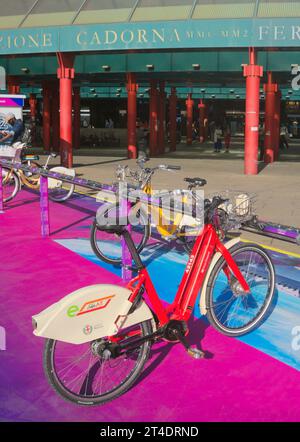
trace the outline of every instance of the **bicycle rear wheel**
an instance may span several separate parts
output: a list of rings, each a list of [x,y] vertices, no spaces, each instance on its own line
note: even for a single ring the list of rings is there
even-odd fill
[[[19,191],[20,189],[20,182],[19,178],[17,174],[14,170],[4,167],[2,167],[2,175],[3,197],[3,202],[7,202],[13,199]]]
[[[104,206],[97,213],[97,217],[92,225],[90,238],[91,246],[94,252],[99,259],[110,264],[118,265],[122,263],[122,239],[119,235],[108,234],[100,230],[99,231],[97,220],[105,222],[105,218],[110,218],[115,219],[117,224],[120,214],[120,209],[118,204],[112,204],[108,207]],[[142,210],[138,209],[136,213],[137,224],[131,226],[131,236],[139,253],[145,246],[150,236],[150,227],[147,216]]]
[[[207,315],[210,322],[217,330],[226,335],[233,336],[240,336],[250,332],[259,326],[267,314],[272,303],[275,290],[275,274],[274,267],[270,258],[266,251],[262,248],[254,244],[249,244],[243,245],[237,244],[229,250],[250,288],[250,293],[245,293],[235,277],[230,271],[222,255],[213,269],[209,278],[206,293],[206,299]]]
[[[101,339],[87,343],[77,345],[51,340],[46,341],[44,356],[44,368],[47,377],[54,390],[66,400],[82,405],[99,405],[112,400],[125,393],[138,378],[149,356],[152,341],[146,341],[134,349],[122,352],[118,357],[117,351],[115,355],[108,350],[109,339]],[[151,319],[119,332],[122,336],[119,343],[124,345],[134,341],[138,336],[143,337],[151,334],[153,329]]]

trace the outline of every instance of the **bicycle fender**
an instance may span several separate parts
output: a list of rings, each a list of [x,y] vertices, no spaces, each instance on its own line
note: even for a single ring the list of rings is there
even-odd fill
[[[33,317],[34,335],[74,344],[80,344],[84,343],[107,336],[115,335],[121,329],[148,320],[152,320],[154,325],[153,313],[144,301],[128,316],[128,313],[133,304],[128,300],[132,292],[129,289],[115,285],[107,284],[99,284],[85,287],[71,293]]]
[[[202,315],[206,315],[207,311],[205,299],[205,295],[207,288],[208,281],[211,273],[218,260],[221,256],[221,252],[216,252],[214,255],[207,273],[202,287],[201,290],[200,298],[199,303],[200,311]],[[224,244],[227,249],[229,249],[235,245],[236,244],[240,242],[240,236],[229,241],[225,244]]]
[[[57,166],[50,169],[50,171],[51,171],[66,175],[74,178],[76,174],[75,170],[73,169],[69,169],[61,166]],[[48,178],[48,188],[51,189],[58,187],[62,186],[62,182],[63,181],[52,178]]]

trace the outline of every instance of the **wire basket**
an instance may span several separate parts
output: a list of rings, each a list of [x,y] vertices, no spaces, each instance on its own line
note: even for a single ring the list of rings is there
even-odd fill
[[[11,146],[9,145],[1,145],[0,143],[0,159],[12,160],[12,161],[16,162],[20,162],[21,158],[21,152],[23,147],[22,143],[18,142]]]
[[[247,193],[243,191],[231,191],[227,190],[227,191],[210,196],[210,200],[215,196],[220,196],[228,201],[219,206],[219,216],[222,229],[226,231],[237,229],[241,227],[245,223],[251,220],[255,217],[255,211],[256,195]]]

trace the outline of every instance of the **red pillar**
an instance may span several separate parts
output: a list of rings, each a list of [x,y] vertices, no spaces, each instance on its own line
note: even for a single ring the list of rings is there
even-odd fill
[[[59,79],[60,87],[60,146],[61,164],[67,167],[71,168],[73,163],[72,142],[72,81],[74,77],[74,70],[73,66],[74,62],[74,55],[72,54],[59,52],[57,55],[59,64],[59,68],[57,70],[57,75]]]
[[[74,149],[78,149],[80,146],[80,128],[81,124],[80,115],[80,87],[74,87],[73,90],[74,95],[73,96],[74,119],[73,125],[74,129],[74,135],[73,133],[74,139],[74,144],[73,142]]]
[[[274,123],[275,127],[274,132],[275,141],[274,146],[274,158],[276,162],[279,158],[280,135],[280,130],[281,110],[281,92],[279,89],[276,94],[275,101],[275,108]]]
[[[278,85],[272,82],[272,73],[268,71],[268,82],[264,85],[265,95],[265,136],[264,149],[265,147],[264,156],[264,163],[270,163],[274,162],[275,158],[275,124],[274,120],[276,105],[276,94],[278,90]]]
[[[9,76],[7,81],[7,85],[8,93],[11,94],[20,94],[20,88],[19,79],[15,77],[11,76]]]
[[[200,143],[203,143],[205,140],[205,122],[206,106],[203,102],[202,98],[198,106],[199,110],[199,139]]]
[[[149,117],[150,115],[149,127],[150,131],[149,140],[150,155],[157,155],[158,145],[158,96],[157,85],[156,81],[152,80],[150,90]]]
[[[193,108],[194,102],[191,97],[191,94],[188,94],[188,99],[186,100],[187,120],[187,137],[186,139],[187,145],[191,145],[192,144],[193,136],[192,138],[193,120]]]
[[[51,125],[50,112],[50,90],[48,84],[44,84],[43,87],[43,140],[44,150],[49,151],[51,142],[51,136],[50,129]]]
[[[169,122],[170,144],[170,151],[176,151],[177,137],[177,123],[176,119],[177,115],[176,109],[177,103],[176,88],[172,86],[171,90],[171,94],[169,100]]]
[[[32,143],[35,143],[36,139],[36,123],[37,107],[37,103],[36,94],[32,93],[31,93],[29,97],[30,115],[31,125],[31,129]]]
[[[60,138],[59,129],[60,131],[60,126],[59,121],[60,123],[59,101],[59,93],[57,81],[55,81],[51,88],[51,115],[52,137],[52,148],[55,152],[59,152]]]
[[[138,88],[136,81],[136,76],[132,73],[127,73],[127,92],[128,96],[127,101],[127,118],[128,124],[127,122],[128,130],[128,158],[133,159],[137,159],[137,143],[136,130],[137,110],[137,106],[136,95]]]
[[[259,120],[259,109],[260,87],[260,79],[263,74],[263,67],[256,65],[256,59],[254,50],[252,47],[249,52],[249,65],[244,65],[244,77],[246,77],[246,99],[245,122],[245,150],[244,173],[248,175],[256,175],[258,172],[258,154]]]
[[[163,154],[165,151],[165,127],[166,113],[165,109],[166,101],[166,96],[164,88],[165,88],[165,83],[161,80],[159,87],[160,85],[159,96],[159,102],[158,111],[159,115],[158,136],[158,153]]]

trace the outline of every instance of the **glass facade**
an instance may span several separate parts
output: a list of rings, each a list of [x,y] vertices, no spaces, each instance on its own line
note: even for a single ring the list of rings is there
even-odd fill
[[[197,4],[194,11],[192,18],[195,19],[207,19],[230,18],[252,18],[255,14],[256,0],[236,0],[238,1],[230,0],[198,0]]]
[[[10,0],[1,4],[1,14],[0,29],[17,28],[73,25],[77,25],[125,22],[153,21],[217,19],[260,18],[271,18],[300,17],[300,0],[168,0],[50,0]]]
[[[132,16],[132,21],[160,21],[169,20],[187,20],[190,16],[191,9],[193,5],[194,1],[192,0],[141,0],[138,4]]]
[[[268,0],[260,0],[258,7],[257,16],[267,18],[277,17],[275,18],[284,17],[295,17],[300,16],[300,0],[291,0],[287,1],[275,0],[270,1]]]

